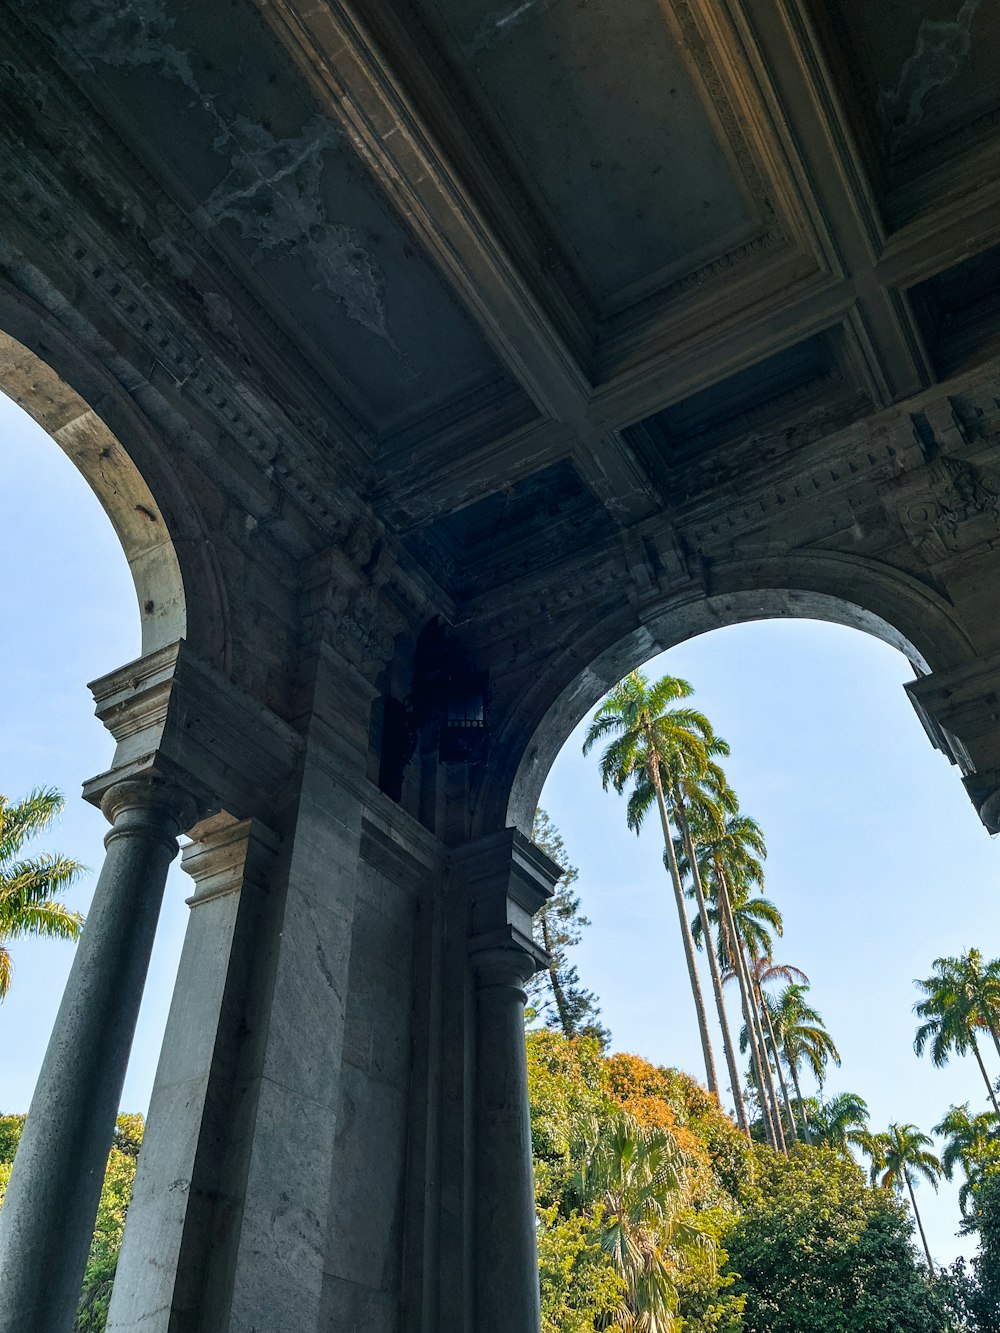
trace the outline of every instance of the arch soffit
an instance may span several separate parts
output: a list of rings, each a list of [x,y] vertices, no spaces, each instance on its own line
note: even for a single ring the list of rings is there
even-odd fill
[[[492,792],[485,792],[480,817],[487,820],[506,814],[503,822],[528,832],[544,781],[560,749],[576,725],[628,671],[670,648],[713,629],[763,619],[806,618],[827,621],[862,630],[897,648],[910,660],[918,676],[953,666],[974,656],[974,648],[945,599],[912,575],[872,560],[838,551],[767,558],[712,567],[711,592],[687,588],[633,611],[631,627],[623,626],[619,613],[588,634],[589,662],[570,649],[559,655],[524,694],[498,735],[496,750],[506,759],[491,776]]]
[[[64,451],[85,478],[110,519],[130,567],[139,606],[143,656],[185,637],[201,658],[227,668],[228,618],[224,593],[201,516],[185,492],[181,480],[163,458],[161,442],[131,398],[111,376],[46,315],[26,305],[22,297],[0,288],[0,389],[28,413]]]

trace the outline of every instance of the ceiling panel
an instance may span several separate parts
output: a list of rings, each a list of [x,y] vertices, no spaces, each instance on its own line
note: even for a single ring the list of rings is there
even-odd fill
[[[841,72],[855,96],[854,120],[885,190],[898,188],[995,134],[1000,118],[1000,9],[994,0],[879,0],[833,0],[814,7]]]
[[[533,0],[497,5],[494,0],[426,0],[426,11],[494,134],[511,156],[543,219],[553,228],[601,313],[633,300],[701,262],[748,239],[760,225],[755,201],[712,114],[691,47],[685,42],[671,10],[651,0],[624,5],[617,0]]]
[[[242,266],[249,282],[273,304],[284,324],[331,372],[353,407],[376,435],[384,435],[483,389],[515,391],[485,341],[332,123],[320,114],[299,74],[253,6],[240,0],[221,6],[186,5],[163,0],[113,7],[85,0],[72,0],[33,14],[92,98],[155,175],[177,187],[195,204],[195,218]]]

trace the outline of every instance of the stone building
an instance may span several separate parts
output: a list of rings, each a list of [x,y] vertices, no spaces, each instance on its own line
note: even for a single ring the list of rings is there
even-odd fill
[[[98,713],[118,742],[113,767],[86,786],[110,820],[106,862],[39,1083],[0,1224],[0,1332],[65,1333],[70,1326],[164,881],[180,833],[193,886],[190,920],[110,1315],[115,1333],[530,1333],[539,1326],[522,1029],[523,983],[538,961],[529,925],[557,870],[525,837],[547,768],[572,727],[619,676],[656,652],[715,625],[764,616],[811,615],[861,627],[902,648],[917,669],[911,700],[990,829],[1000,824],[1000,58],[1000,8],[986,0],[332,0],[3,0],[0,30],[0,383],[71,455],[108,511],[131,563],[143,622],[143,656],[93,684]]]

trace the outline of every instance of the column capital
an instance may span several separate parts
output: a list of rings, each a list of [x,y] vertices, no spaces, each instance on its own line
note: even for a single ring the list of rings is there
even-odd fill
[[[191,842],[182,849],[181,860],[182,869],[195,881],[195,891],[186,901],[191,908],[224,895],[242,891],[246,884],[265,885],[279,848],[280,839],[271,829],[256,819],[237,820],[224,812],[202,821],[190,830]]]
[[[546,955],[532,937],[532,918],[552,894],[562,869],[517,829],[508,828],[455,849],[451,856],[452,873],[463,882],[470,901],[470,933],[468,944],[470,959],[482,984],[498,984],[504,973],[512,984],[526,981],[533,973],[546,965]]]
[[[105,839],[105,845],[120,833],[145,833],[159,837],[170,846],[172,855],[176,855],[176,838],[197,820],[198,805],[194,796],[184,787],[165,780],[157,773],[151,771],[118,781],[104,789],[100,797],[100,808],[112,827]]]
[[[117,746],[111,769],[84,783],[84,798],[99,805],[111,789],[133,779],[158,782],[186,791],[195,805],[190,822],[224,808],[238,818],[266,812],[296,771],[303,744],[300,734],[261,704],[243,693],[217,669],[204,664],[182,639],[91,682],[97,715],[115,738]]]

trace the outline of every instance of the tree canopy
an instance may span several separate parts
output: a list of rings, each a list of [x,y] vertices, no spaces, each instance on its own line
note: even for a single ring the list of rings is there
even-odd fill
[[[94,1233],[88,1259],[74,1333],[104,1333],[113,1283],[144,1130],[144,1121],[141,1115],[121,1114],[117,1119],[112,1148],[109,1154]],[[0,1202],[1,1206],[26,1115],[0,1115]]]
[[[858,1164],[835,1149],[799,1145],[787,1157],[758,1149],[756,1171],[743,1196],[743,1212],[725,1238],[731,1264],[739,1274],[734,1290],[745,1297],[745,1328],[755,1333],[940,1333],[952,1327],[944,1293],[917,1263],[912,1238],[912,1225],[893,1195],[868,1185]]]

